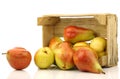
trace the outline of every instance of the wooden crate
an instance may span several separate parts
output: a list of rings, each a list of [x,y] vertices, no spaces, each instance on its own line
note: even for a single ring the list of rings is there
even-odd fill
[[[114,14],[87,14],[83,15],[46,15],[42,17],[38,17],[37,21],[38,25],[42,25],[43,27],[43,46],[48,46],[49,42],[52,37],[57,36],[63,37],[63,31],[65,27],[70,25],[74,25],[87,28],[90,29],[92,29],[95,33],[96,31],[97,36],[101,36],[106,38],[107,40],[107,48],[106,46],[107,52],[107,56],[104,56],[99,59],[99,64],[100,62],[101,66],[103,66],[107,67],[116,66],[118,62],[118,55],[117,34],[117,16]]]

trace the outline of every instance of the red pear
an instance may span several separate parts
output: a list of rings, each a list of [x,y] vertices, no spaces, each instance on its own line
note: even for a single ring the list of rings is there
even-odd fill
[[[65,41],[70,41],[68,42],[75,43],[81,41],[85,41],[93,39],[95,36],[93,31],[89,29],[81,27],[73,26],[67,26],[64,30],[64,37]]]
[[[55,55],[55,49],[57,48],[58,44],[62,43],[63,42],[61,38],[56,36],[54,38],[53,36],[50,40],[49,45],[49,49],[50,47],[52,51]],[[54,63],[56,66],[55,60]]]
[[[51,39],[49,43],[49,46],[52,50],[56,48],[59,43],[63,42],[60,37],[55,37],[51,38]]]
[[[73,57],[74,51],[72,48],[70,43],[65,41],[61,43],[56,47],[58,48],[54,49],[55,53],[55,59],[57,66],[61,69],[65,70],[70,69],[74,67]]]
[[[28,67],[29,63],[30,64],[32,56],[31,56],[30,52],[25,49],[26,48],[20,47],[17,47],[13,48],[7,51],[7,55],[6,56],[8,61],[12,68],[13,67],[15,69],[20,70],[25,68]]]
[[[73,59],[76,66],[79,70],[84,71],[95,73],[104,73],[101,66],[100,65],[97,58],[95,53],[96,53],[93,49],[87,46],[82,46],[84,47],[80,46],[82,47],[77,48],[77,50],[75,50],[75,52],[73,56]]]

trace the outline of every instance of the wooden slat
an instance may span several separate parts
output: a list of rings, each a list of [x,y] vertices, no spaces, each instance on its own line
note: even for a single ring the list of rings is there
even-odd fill
[[[111,34],[111,28],[109,24],[109,20],[107,19],[107,23],[108,23],[107,25],[107,58],[109,58],[107,59],[107,64],[108,66],[111,66],[111,55],[112,55],[112,39],[111,38],[112,37],[112,34]],[[108,18],[108,17],[107,17]]]
[[[98,13],[98,14],[95,14],[93,13],[93,14],[49,14],[49,15],[44,15],[44,16],[53,16],[53,17],[81,17],[81,16],[100,16],[100,15],[105,15],[106,16],[106,15],[112,15],[110,13],[102,13],[102,14],[100,14]],[[112,14],[113,15],[113,14]]]
[[[95,19],[97,19],[98,23],[100,23],[102,25],[106,25],[107,21],[106,20],[106,15],[97,15],[96,14]]]
[[[51,15],[45,15],[44,17],[71,17],[71,18],[78,17],[79,18],[80,17],[84,18],[84,17],[90,17],[91,18],[92,17],[93,18],[97,19],[100,24],[102,24],[102,25],[106,25],[106,15],[108,15],[108,14],[78,14],[78,15],[72,15],[72,14],[71,15],[65,15],[65,14],[51,14]],[[91,16],[91,17],[90,16]]]
[[[117,65],[118,59],[117,45],[117,35],[116,37],[117,33],[117,27],[116,29],[117,26],[116,21],[116,17],[113,15],[107,16],[108,18],[107,30],[108,32],[108,41],[107,45],[108,45],[107,49],[108,53],[107,51],[108,55],[108,66],[113,66]]]
[[[59,17],[40,17],[37,19],[38,23],[37,21],[38,25],[48,26],[55,25],[58,21],[59,23],[60,18],[59,20]]]

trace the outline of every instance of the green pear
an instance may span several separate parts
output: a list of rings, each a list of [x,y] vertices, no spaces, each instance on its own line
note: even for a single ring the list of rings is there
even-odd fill
[[[82,41],[87,41],[93,39],[95,36],[94,32],[91,30],[86,28],[74,26],[67,26],[64,30],[64,37],[65,41],[70,41],[68,42],[74,43]]]
[[[71,46],[71,44],[65,41],[61,43],[56,47],[58,48],[54,49],[55,51],[55,59],[56,63],[59,68],[64,70],[71,69],[74,67],[73,59],[73,55],[74,51]]]
[[[37,66],[42,69],[48,68],[53,64],[54,60],[54,54],[50,48],[48,47],[45,47],[41,48],[36,52],[34,57],[34,61],[36,65]]]

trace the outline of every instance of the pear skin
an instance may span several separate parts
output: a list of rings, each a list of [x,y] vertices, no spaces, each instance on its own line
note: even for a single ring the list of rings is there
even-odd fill
[[[54,54],[50,48],[48,47],[42,47],[44,48],[39,48],[35,54],[34,57],[34,61],[37,67],[41,69],[46,69],[50,67],[54,62]]]
[[[104,73],[102,68],[98,61],[98,60],[95,55],[94,53],[95,51],[89,47],[87,46],[83,46],[85,47],[79,47],[79,49],[75,50],[75,52],[73,56],[73,59],[76,66],[79,70],[88,72],[97,73]]]
[[[73,59],[73,55],[74,51],[71,46],[71,44],[65,41],[61,43],[60,43],[55,50],[55,60],[58,67],[63,70],[72,69],[74,66]]]
[[[99,58],[101,58],[103,56],[107,55],[106,52],[107,51],[103,51],[101,52],[97,52]]]
[[[63,42],[61,38],[56,36],[52,38],[51,39],[49,43],[49,49],[50,47],[54,54],[55,54],[54,48],[55,49],[56,49],[59,43],[60,44],[62,42]],[[54,61],[55,66],[56,64],[56,62]]]
[[[65,41],[70,41],[68,42],[74,43],[82,41],[87,41],[93,39],[95,36],[94,32],[91,30],[86,28],[74,26],[67,26],[64,30],[64,37]]]
[[[61,43],[62,42],[63,42],[60,37],[55,37],[51,38],[51,39],[49,43],[49,46],[52,50],[56,48],[57,44]]]
[[[24,69],[28,67],[32,59],[31,53],[29,51],[22,47],[15,47],[13,48],[8,50],[7,53],[6,57],[8,61],[8,62],[12,68],[17,69],[15,70],[20,70]]]
[[[105,38],[101,37],[95,37],[95,38],[91,40],[90,47],[94,49],[96,52],[100,52],[104,51],[107,45],[107,40]]]
[[[85,42],[78,42],[74,44],[73,47],[80,46],[89,46],[89,44]]]
[[[93,53],[97,59],[99,58],[97,52],[90,47],[88,46],[76,46],[72,48],[75,50],[73,51],[77,51],[81,48],[79,47],[86,47],[90,48],[93,52]]]

